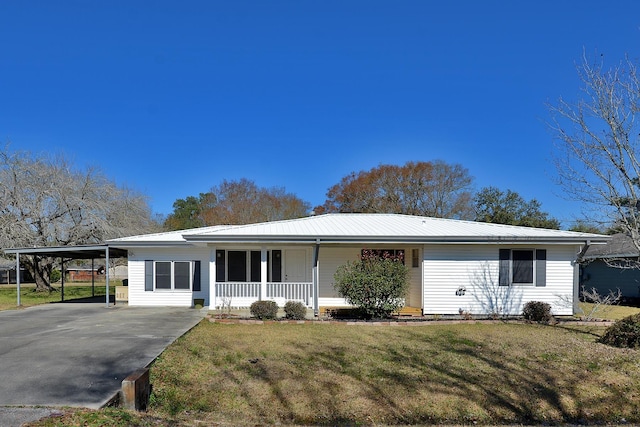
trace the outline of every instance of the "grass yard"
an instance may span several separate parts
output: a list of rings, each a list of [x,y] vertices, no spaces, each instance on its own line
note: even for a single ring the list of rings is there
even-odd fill
[[[291,324],[277,323],[260,325],[216,324],[204,321],[164,351],[152,368],[152,407],[147,414],[139,415],[120,410],[70,411],[66,415],[34,423],[30,426],[115,425],[147,426],[256,425],[350,425],[465,424],[640,423],[640,350],[618,349],[594,343],[604,327],[577,327],[532,325],[513,322],[499,323],[430,324],[423,326],[350,326],[342,324]]]
[[[47,292],[34,292],[35,284],[22,284],[20,289],[21,303],[21,307],[27,307],[54,302],[61,302],[60,284],[54,284],[53,287],[58,291],[49,293]],[[71,282],[73,283],[65,283],[64,292],[65,301],[73,299],[91,297],[92,293],[91,284]],[[15,285],[0,285],[0,310],[14,309],[19,308],[16,306],[17,300],[17,289]],[[95,287],[95,296],[105,296],[105,284],[96,282]],[[110,287],[110,295],[115,295],[115,284]]]
[[[640,308],[627,306],[615,305],[594,306],[592,303],[579,303],[576,315],[578,317],[584,317],[587,315],[592,315],[592,317],[602,319],[615,320],[638,313],[640,312]]]

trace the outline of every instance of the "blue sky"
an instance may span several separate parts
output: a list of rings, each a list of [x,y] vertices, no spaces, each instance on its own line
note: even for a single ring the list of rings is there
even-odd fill
[[[111,179],[147,194],[155,213],[170,214],[174,200],[204,192],[225,179],[252,178],[258,185],[283,187],[314,205],[324,202],[327,189],[349,173],[381,165],[440,159],[467,167],[478,189],[489,185],[518,192],[527,199],[537,198],[547,212],[567,224],[580,213],[581,207],[562,198],[562,189],[554,184],[553,137],[544,123],[549,117],[545,104],[561,97],[573,98],[580,92],[575,66],[585,52],[592,57],[604,56],[606,64],[617,64],[627,52],[633,59],[640,54],[640,2],[634,1],[390,1],[262,1],[140,1],[3,0],[0,4],[0,140],[10,141],[12,150],[63,153],[78,167],[99,166]]]

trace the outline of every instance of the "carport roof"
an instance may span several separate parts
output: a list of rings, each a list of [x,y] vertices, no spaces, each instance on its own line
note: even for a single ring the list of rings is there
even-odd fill
[[[86,245],[72,246],[23,248],[12,248],[2,249],[5,254],[20,254],[35,255],[76,259],[95,259],[106,258],[107,250],[110,258],[116,258],[127,257],[127,250],[111,247],[104,244],[98,245]]]

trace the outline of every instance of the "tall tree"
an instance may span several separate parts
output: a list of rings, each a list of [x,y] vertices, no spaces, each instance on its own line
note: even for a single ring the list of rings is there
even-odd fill
[[[558,220],[550,217],[548,213],[541,211],[541,205],[535,198],[528,202],[517,193],[510,190],[504,192],[494,187],[485,187],[477,193],[474,199],[476,208],[476,221],[531,227],[557,229],[561,228]]]
[[[404,166],[390,165],[381,165],[368,171],[352,172],[327,191],[327,199],[323,206],[317,208],[316,212],[398,213],[446,218],[469,219],[473,216],[471,189],[473,179],[469,174],[467,169],[458,164],[449,164],[439,160],[432,162],[407,162]]]
[[[253,181],[244,178],[238,181],[224,181],[211,189],[209,193],[201,193],[198,198],[190,196],[185,199],[179,199],[173,205],[174,211],[167,219],[164,225],[166,230],[175,230],[202,226],[226,224],[245,224],[303,217],[308,215],[310,208],[309,204],[280,187],[265,188],[257,186]]]
[[[165,219],[164,226],[165,230],[178,230],[201,227],[205,225],[202,216],[202,209],[204,194],[200,193],[200,197],[189,196],[184,199],[177,199],[173,204],[173,212]]]
[[[628,58],[609,68],[605,68],[603,55],[593,63],[584,55],[577,69],[581,84],[581,94],[574,100],[559,99],[556,105],[548,105],[552,118],[551,127],[557,138],[555,161],[560,184],[568,197],[586,203],[590,213],[589,220],[607,225],[613,225],[630,236],[636,247],[640,252],[640,151],[640,77],[635,63]]]
[[[10,152],[6,146],[0,153],[0,246],[5,247],[59,246],[98,243],[106,239],[154,231],[158,227],[152,218],[150,209],[145,197],[129,189],[116,186],[96,169],[76,170],[62,157],[35,156],[27,152]],[[34,257],[22,261],[35,279],[38,290],[51,290],[49,279],[53,266],[52,259]]]

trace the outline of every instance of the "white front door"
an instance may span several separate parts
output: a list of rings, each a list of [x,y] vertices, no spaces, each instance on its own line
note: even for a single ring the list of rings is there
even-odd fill
[[[284,258],[285,268],[285,273],[284,282],[294,283],[299,282],[307,282],[307,277],[306,272],[307,268],[306,255],[306,250],[285,250]]]

